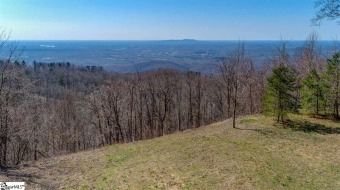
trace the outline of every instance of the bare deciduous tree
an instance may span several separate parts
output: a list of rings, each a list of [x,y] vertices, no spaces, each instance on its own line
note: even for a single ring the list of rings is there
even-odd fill
[[[245,75],[246,67],[247,63],[251,63],[251,61],[245,54],[244,44],[240,42],[239,42],[237,47],[235,51],[231,54],[229,58],[225,59],[220,65],[220,72],[224,80],[225,85],[227,90],[227,94],[228,100],[230,96],[230,98],[232,102],[233,118],[233,128],[236,128],[236,117],[238,110],[237,110],[239,103],[239,97],[241,93],[242,95],[244,91]]]

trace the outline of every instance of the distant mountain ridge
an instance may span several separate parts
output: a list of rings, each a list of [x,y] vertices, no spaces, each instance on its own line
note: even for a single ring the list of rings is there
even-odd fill
[[[190,43],[199,42],[198,40],[192,39],[172,39],[168,40],[161,40],[158,42],[167,43]]]

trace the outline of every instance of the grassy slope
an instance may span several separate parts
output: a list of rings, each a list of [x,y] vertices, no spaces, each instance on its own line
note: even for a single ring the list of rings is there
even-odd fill
[[[155,139],[122,145],[117,145],[38,162],[34,166],[23,168],[20,172],[38,175],[31,181],[31,187],[39,187],[36,182],[46,185],[42,187],[57,187],[67,189],[340,189],[340,137],[339,130],[330,132],[327,128],[333,129],[340,126],[340,124],[326,120],[311,119],[304,116],[292,116],[292,120],[307,120],[312,123],[325,125],[318,132],[305,132],[279,126],[274,126],[273,118],[261,116],[251,116],[238,119],[239,129],[232,129],[230,120],[195,130],[191,130]]]

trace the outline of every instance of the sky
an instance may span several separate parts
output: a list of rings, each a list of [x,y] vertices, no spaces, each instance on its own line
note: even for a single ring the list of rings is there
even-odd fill
[[[312,27],[310,19],[315,15],[314,0],[0,0],[0,26],[4,29],[11,31],[11,39],[16,40],[155,40],[178,39],[217,40],[277,40],[282,38],[289,40],[304,40],[313,30],[317,32],[322,40],[332,40],[340,38],[340,25],[335,21],[325,21],[320,27]]]

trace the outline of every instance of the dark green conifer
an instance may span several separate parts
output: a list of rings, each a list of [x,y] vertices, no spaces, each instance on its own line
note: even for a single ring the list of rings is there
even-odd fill
[[[294,69],[288,66],[281,65],[273,70],[272,76],[268,78],[267,92],[265,98],[264,105],[264,109],[267,114],[274,114],[277,118],[277,122],[285,123],[285,118],[288,113],[292,112],[297,111],[298,103],[297,99],[294,93],[297,89],[296,80],[296,73]]]

